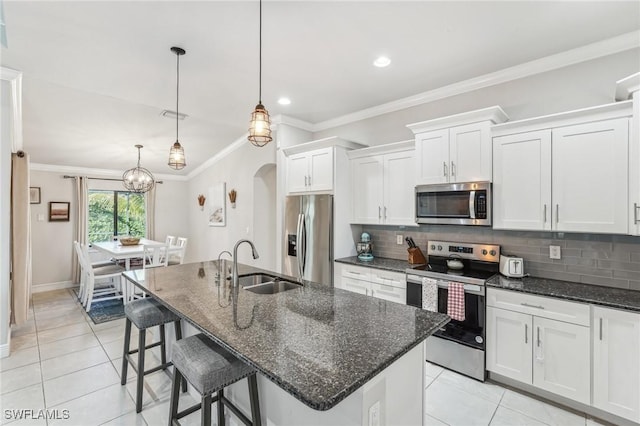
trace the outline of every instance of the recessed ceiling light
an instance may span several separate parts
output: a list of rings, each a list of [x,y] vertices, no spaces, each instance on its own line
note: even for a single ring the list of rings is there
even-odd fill
[[[382,68],[387,66],[390,65],[391,61],[388,57],[382,56],[380,56],[373,62],[374,66]]]
[[[281,105],[287,105],[291,104],[291,100],[290,99],[285,97],[280,97],[277,102]]]

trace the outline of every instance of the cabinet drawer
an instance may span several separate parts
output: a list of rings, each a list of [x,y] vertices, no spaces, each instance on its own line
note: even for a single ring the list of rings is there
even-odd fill
[[[377,298],[402,304],[406,304],[406,288],[393,287],[391,286],[372,283],[371,286],[371,295]]]
[[[371,284],[367,281],[360,280],[346,277],[343,276],[342,281],[342,289],[361,294],[366,295],[370,295],[370,288]]]
[[[570,302],[558,299],[527,294],[519,292],[501,290],[489,288],[487,291],[487,305],[495,307],[561,321],[586,326],[590,326],[590,312],[589,305],[575,302]]]
[[[370,269],[370,281],[373,283],[388,286],[406,289],[406,275],[402,273],[395,272],[375,269]]]
[[[365,267],[354,266],[348,265],[343,264],[341,273],[343,278],[350,278],[358,280],[363,280],[370,281],[370,269]]]

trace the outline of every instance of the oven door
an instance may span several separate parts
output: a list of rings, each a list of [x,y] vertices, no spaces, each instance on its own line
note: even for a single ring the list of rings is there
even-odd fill
[[[434,335],[476,349],[484,350],[485,346],[484,342],[485,338],[485,290],[484,286],[469,284],[464,284],[465,314],[465,321],[452,320],[442,328],[434,333]],[[447,314],[448,306],[448,281],[438,280],[438,312]]]
[[[491,225],[491,197],[490,192],[491,184],[486,182],[473,183],[416,186],[416,223],[437,224],[482,225]]]

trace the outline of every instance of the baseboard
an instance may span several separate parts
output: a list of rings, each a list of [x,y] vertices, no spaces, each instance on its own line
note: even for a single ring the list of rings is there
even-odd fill
[[[37,293],[55,290],[69,288],[76,286],[73,282],[69,280],[70,281],[65,281],[49,283],[40,284],[32,286],[32,293]]]
[[[5,344],[0,344],[0,359],[8,357],[10,355],[10,351],[11,331],[9,326],[9,329],[6,342]]]

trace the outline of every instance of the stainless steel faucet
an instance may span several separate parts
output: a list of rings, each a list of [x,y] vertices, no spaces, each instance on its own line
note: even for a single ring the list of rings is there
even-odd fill
[[[227,268],[221,268],[221,260],[222,256],[226,253],[227,254],[233,259],[232,255],[229,251],[225,250],[219,253],[217,260],[217,267],[218,269],[216,278],[221,279],[223,278],[223,274],[226,275],[226,271],[224,270]]]
[[[252,255],[254,259],[260,258],[254,245],[251,241],[246,239],[242,239],[237,242],[234,247],[233,252],[233,268],[232,277],[233,287],[238,287],[239,281],[238,275],[237,258],[237,251],[239,246],[243,243],[247,243],[251,246],[252,250]]]

